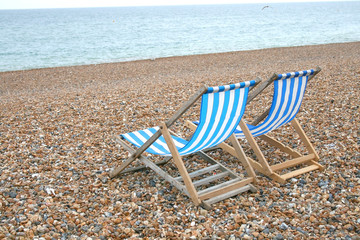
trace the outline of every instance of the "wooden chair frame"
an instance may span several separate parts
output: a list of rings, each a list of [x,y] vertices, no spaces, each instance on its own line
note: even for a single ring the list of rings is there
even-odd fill
[[[274,165],[269,165],[269,163],[266,159],[259,146],[255,140],[243,119],[240,122],[240,127],[244,133],[246,140],[248,141],[256,156],[258,161],[248,157],[248,159],[254,169],[276,181],[284,184],[288,178],[289,179],[305,173],[319,169],[321,172],[324,168],[322,165],[318,163],[319,157],[315,149],[296,118],[289,122],[299,136],[305,147],[309,153],[308,155],[303,155],[294,150],[272,137],[267,134],[262,135],[258,137],[270,145],[278,148],[283,152],[288,154],[293,159]],[[276,79],[278,75],[275,74],[257,88],[255,90],[252,98],[248,97],[250,101],[260,93]],[[266,111],[253,121],[250,125],[257,125],[270,113],[270,106]],[[224,142],[218,146],[233,155],[235,155],[234,148]],[[306,164],[308,166],[282,174],[276,173],[288,168],[299,166],[302,164]],[[318,67],[317,67],[314,74],[309,77],[308,81],[309,81],[322,70]]]
[[[256,175],[249,161],[234,134],[231,135],[230,140],[234,148],[234,154],[240,161],[243,165],[248,175],[245,179],[240,178],[238,175],[200,150],[196,154],[212,165],[208,167],[189,173],[186,168],[182,159],[171,137],[169,127],[177,120],[209,89],[205,86],[192,97],[167,121],[161,124],[159,130],[147,141],[139,148],[135,150],[120,137],[115,135],[115,140],[125,149],[131,153],[130,157],[109,174],[112,179],[120,174],[144,169],[144,167],[138,167],[126,169],[134,160],[139,159],[141,163],[150,168],[190,198],[196,206],[201,206],[207,209],[211,208],[211,204],[236,195],[242,192],[249,191],[256,192],[256,188],[251,184],[256,182]],[[170,150],[172,157],[167,157],[162,161],[155,163],[151,161],[142,154],[149,146],[157,140],[162,134]],[[178,177],[173,177],[158,166],[166,163],[172,158],[180,174]],[[226,176],[232,179],[219,184],[199,191],[195,187],[202,186]],[[221,170],[221,173],[195,181],[191,179],[211,172],[217,169]],[[256,85],[262,80],[256,78]]]

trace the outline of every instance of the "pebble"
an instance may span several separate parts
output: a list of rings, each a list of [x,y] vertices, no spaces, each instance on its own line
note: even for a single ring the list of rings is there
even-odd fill
[[[103,214],[107,217],[111,217],[112,215],[112,213],[108,212],[106,212]]]
[[[359,149],[360,138],[358,130],[359,108],[356,103],[360,102],[359,81],[360,42],[272,49],[157,59],[153,61],[141,61],[6,72],[0,73],[0,158],[2,162],[0,173],[0,239],[161,239],[238,239],[242,236],[249,239],[286,239],[309,238],[322,235],[324,239],[349,239],[359,235],[360,214],[359,203],[360,190]],[[215,204],[210,211],[195,206],[186,196],[149,169],[110,179],[109,172],[130,154],[117,145],[113,139],[114,135],[153,126],[167,119],[199,88],[204,84],[211,86],[252,79],[257,76],[266,79],[275,71],[279,73],[310,68],[318,65],[324,69],[308,85],[303,103],[297,117],[319,154],[321,163],[325,168],[324,172],[315,171],[293,178],[283,185],[276,183],[259,174],[256,186],[259,192],[253,193],[246,192]],[[247,106],[245,119],[249,120],[259,115],[271,97],[270,90]],[[211,155],[239,174],[243,174],[242,168],[233,157],[219,150]],[[172,130],[183,135],[189,134],[180,118]],[[176,176],[175,164],[171,161],[161,168]],[[196,110],[201,106],[196,106],[183,118],[193,120],[198,119]],[[285,128],[277,136],[281,139],[292,139],[292,133]],[[275,149],[266,150],[264,145],[264,152],[276,161],[278,153]],[[185,161],[190,170],[196,167],[194,158]],[[251,149],[244,143],[244,151],[251,155]]]
[[[307,232],[302,229],[303,228],[298,227],[295,229],[299,232],[303,234],[307,234]]]
[[[283,234],[280,234],[280,233],[276,235],[274,239],[277,240],[282,240],[285,238],[281,235]]]
[[[17,197],[17,193],[15,192],[10,192],[9,195],[9,197],[14,198],[16,198]]]
[[[288,229],[288,225],[285,223],[281,223],[280,227],[278,227],[282,230],[287,230]]]

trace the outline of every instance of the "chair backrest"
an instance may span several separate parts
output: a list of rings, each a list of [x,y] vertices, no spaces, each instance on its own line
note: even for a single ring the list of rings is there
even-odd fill
[[[264,122],[252,128],[251,132],[253,136],[257,136],[265,134],[268,132],[278,128],[283,125],[291,121],[295,117],[298,112],[302,102],[306,87],[309,76],[313,75],[315,71],[311,69],[311,70],[302,71],[283,74],[279,74],[277,78],[274,82],[274,91],[272,103],[269,114],[268,115]]]
[[[229,138],[238,125],[245,110],[249,87],[255,85],[256,80],[249,81],[240,83],[217,87],[210,87],[206,93],[202,97],[200,116],[199,124],[192,137],[187,144],[183,148],[179,149],[179,153],[182,155],[193,153],[201,150],[215,146]]]
[[[245,110],[249,87],[256,84],[256,80],[216,87],[208,87],[207,92],[202,95],[200,115],[200,120],[196,130],[189,141],[173,136],[174,142],[178,150],[180,155],[186,155],[211,147],[215,146],[229,138],[238,125]],[[159,128],[158,127],[124,134],[120,135],[138,147],[142,146]],[[162,135],[149,147],[145,151],[147,152],[160,155],[170,155],[170,151]]]

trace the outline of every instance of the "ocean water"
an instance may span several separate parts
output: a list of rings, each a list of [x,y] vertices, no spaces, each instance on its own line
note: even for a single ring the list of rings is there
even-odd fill
[[[351,2],[293,3],[281,3],[271,4],[266,7],[262,4],[214,5],[180,6],[135,7],[93,8],[61,9],[7,10],[0,10],[0,71],[22,70],[38,68],[116,62],[164,57],[258,49],[277,47],[295,46],[345,42],[360,41],[360,0]]]

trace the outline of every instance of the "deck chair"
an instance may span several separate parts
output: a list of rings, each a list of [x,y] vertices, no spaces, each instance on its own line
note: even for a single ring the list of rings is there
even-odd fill
[[[163,123],[158,127],[127,133],[116,137],[116,141],[132,154],[129,158],[111,172],[110,176],[114,177],[123,172],[135,159],[139,159],[141,163],[150,168],[191,199],[196,206],[200,205],[205,208],[211,208],[210,205],[214,203],[233,196],[245,191],[250,191],[255,192],[256,188],[252,185],[256,180],[256,176],[241,147],[238,141],[233,133],[238,125],[245,109],[249,88],[257,84],[261,80],[257,78],[251,81],[216,87],[204,87],[198,92],[173,115],[168,121]],[[204,149],[215,146],[227,139],[229,138],[234,147],[235,155],[241,162],[248,176],[245,178],[238,175],[202,151]],[[168,129],[188,109],[197,101],[201,96],[200,122],[190,140],[185,140],[177,136]],[[172,158],[180,176],[174,177],[160,168],[157,164],[142,155],[145,151],[154,155]],[[202,158],[211,165],[189,173],[182,158],[192,154],[196,154]],[[221,178],[230,179],[215,185],[214,182],[218,183]],[[130,146],[126,141],[130,142],[134,146]],[[212,186],[205,188],[211,182]],[[132,147],[137,147],[137,151]]]
[[[281,74],[275,74],[262,85],[271,84],[273,81],[274,90],[272,103],[271,107],[250,124],[246,124],[242,119],[235,132],[237,139],[246,138],[254,152],[258,161],[248,158],[254,169],[280,183],[285,183],[287,179],[315,170],[322,170],[325,168],[318,163],[319,157],[298,121],[295,117],[299,110],[305,91],[308,81],[321,71],[319,67],[315,70],[311,70]],[[300,138],[308,152],[308,155],[303,155],[272,137],[270,137],[267,133],[279,128],[289,122]],[[292,159],[271,166],[260,149],[254,137],[258,137],[273,146],[278,148],[283,152],[289,155]],[[223,149],[235,155],[234,149],[227,145],[223,144]],[[296,170],[288,171],[283,174],[279,173],[285,170],[296,166]]]

